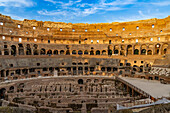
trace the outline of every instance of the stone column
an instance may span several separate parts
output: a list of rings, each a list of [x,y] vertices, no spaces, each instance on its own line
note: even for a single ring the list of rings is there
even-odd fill
[[[11,55],[11,49],[9,49],[9,55]]]
[[[162,53],[162,44],[159,49],[159,51],[158,55],[161,55]]]
[[[4,50],[0,51],[2,52],[2,55],[4,55]]]

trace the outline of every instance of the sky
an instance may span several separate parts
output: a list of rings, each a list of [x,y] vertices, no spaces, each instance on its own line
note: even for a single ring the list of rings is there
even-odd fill
[[[21,20],[26,19],[30,19],[30,20],[34,19],[40,21],[48,21],[72,23],[105,23],[118,22],[133,21],[146,19],[155,18],[164,18],[170,15],[170,0],[0,0],[0,13],[4,15],[10,16],[14,19]]]

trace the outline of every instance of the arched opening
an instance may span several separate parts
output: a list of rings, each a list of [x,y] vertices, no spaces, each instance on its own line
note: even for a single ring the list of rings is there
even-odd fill
[[[86,49],[84,52],[84,55],[88,55],[88,51]]]
[[[134,50],[134,55],[139,55],[139,50],[137,49]]]
[[[155,53],[156,55],[159,54],[161,45],[160,44],[156,44],[155,47]]]
[[[11,47],[11,55],[16,56],[16,47],[17,46],[13,45]]]
[[[14,93],[14,86],[11,86],[9,89],[9,93]]]
[[[118,68],[114,67],[113,68],[113,72],[118,70]]]
[[[6,90],[7,89],[3,88],[1,89],[0,90],[0,99],[4,99],[5,97]]]
[[[102,55],[106,55],[106,50],[103,50],[102,53]]]
[[[64,55],[64,50],[61,50],[60,53],[60,55]]]
[[[127,55],[132,55],[132,45],[128,45],[127,48]]]
[[[72,53],[74,55],[76,55],[76,50],[73,50]]]
[[[78,67],[78,74],[81,75],[83,74],[83,67]]]
[[[70,51],[68,49],[66,52],[66,55],[70,55]]]
[[[94,71],[94,67],[90,67],[90,71],[93,72]]]
[[[110,44],[108,47],[108,55],[112,55],[112,48],[113,48]]]
[[[47,53],[47,55],[52,55],[52,50],[48,50]]]
[[[167,50],[166,47],[163,51],[163,54],[166,54]]]
[[[133,71],[137,71],[138,70],[138,66],[136,65],[133,66]]]
[[[88,65],[88,62],[85,62],[84,65]]]
[[[146,49],[142,49],[141,51],[141,55],[146,55]]]
[[[20,83],[17,88],[17,92],[23,92],[24,90],[24,85],[25,87],[24,83]]]
[[[23,44],[18,44],[19,48],[18,46],[19,54],[20,55],[24,55],[24,49]]]
[[[107,67],[107,72],[111,72],[111,67]]]
[[[168,45],[167,43],[163,44],[162,47],[161,54],[164,54],[162,55],[166,54]]]
[[[58,50],[54,50],[53,54],[56,55],[58,55]]]
[[[140,68],[140,72],[143,72],[143,66],[141,64]]]
[[[34,51],[34,55],[39,55],[38,50],[36,48]]]
[[[118,54],[120,52],[118,50],[114,50],[114,54]]]
[[[105,67],[102,67],[101,70],[102,71],[104,72],[105,71]]]
[[[46,53],[46,51],[43,47],[40,51],[41,56],[42,55],[45,55]]]
[[[119,52],[119,46],[117,45],[115,46],[114,47],[114,54],[117,54],[118,56]]]
[[[0,51],[0,55],[2,55],[1,49]]]
[[[9,55],[8,49],[5,49],[4,51],[4,55]]]
[[[131,63],[126,63],[126,66],[131,66]]]
[[[83,84],[83,79],[79,79],[78,82],[78,84]]]
[[[94,51],[92,49],[90,52],[90,55],[94,55]]]
[[[120,55],[125,55],[124,50],[121,50],[120,53]]]
[[[79,55],[82,55],[83,53],[80,49],[78,52]]]
[[[96,52],[96,55],[100,55],[100,51],[98,49]]]
[[[81,62],[79,62],[78,65],[83,65],[83,63]]]
[[[72,65],[76,65],[75,61],[74,63],[73,61]]]
[[[26,55],[31,55],[31,49],[30,44],[27,44],[26,50],[27,48],[26,52]]]
[[[33,54],[35,55],[39,55],[38,49],[38,45],[36,44],[34,44],[33,47]]]
[[[152,50],[148,50],[147,53],[147,55],[152,55]]]

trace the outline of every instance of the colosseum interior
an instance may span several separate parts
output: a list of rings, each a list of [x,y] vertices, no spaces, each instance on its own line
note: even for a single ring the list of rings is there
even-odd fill
[[[70,23],[45,21],[46,22],[40,21],[24,19],[23,21],[15,20],[8,16],[0,15],[0,99],[1,97],[0,106],[10,106],[22,108],[31,111],[30,113],[38,112],[35,113],[112,113],[117,104],[124,106],[128,106],[147,103],[148,97],[150,101],[156,101],[157,99],[146,94],[142,93],[119,80],[122,77],[159,82],[166,85],[170,84],[170,16],[163,19],[159,19],[155,18],[151,19],[128,22],[118,22],[108,23],[92,24],[78,23],[74,24]]]

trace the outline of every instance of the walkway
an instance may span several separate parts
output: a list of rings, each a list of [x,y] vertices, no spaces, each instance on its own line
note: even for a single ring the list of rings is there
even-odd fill
[[[141,79],[136,78],[122,77],[118,77],[121,79],[138,88],[142,90],[146,93],[155,98],[156,99],[164,97],[170,97],[170,84],[162,84],[158,81],[151,80]]]

